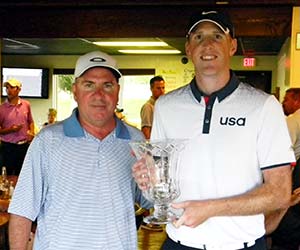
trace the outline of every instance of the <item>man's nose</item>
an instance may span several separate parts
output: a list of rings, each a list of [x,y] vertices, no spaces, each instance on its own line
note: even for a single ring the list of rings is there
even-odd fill
[[[206,46],[211,45],[214,41],[214,39],[212,37],[208,36],[206,37],[204,37],[202,43],[202,45]]]
[[[94,91],[94,94],[101,95],[99,96],[104,96],[105,94],[105,90],[104,92],[103,86],[97,86]]]

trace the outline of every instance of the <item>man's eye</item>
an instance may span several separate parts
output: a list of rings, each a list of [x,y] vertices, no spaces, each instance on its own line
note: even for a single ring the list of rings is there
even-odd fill
[[[199,34],[196,34],[194,37],[195,42],[196,41],[200,41],[202,38],[203,37]]]
[[[94,83],[88,82],[84,82],[83,87],[86,89],[90,89],[94,88]]]
[[[88,83],[83,86],[87,87],[91,87],[93,85],[90,83]]]
[[[216,40],[220,40],[224,38],[223,37],[221,34],[216,34],[215,36]]]
[[[107,82],[109,83],[104,83],[103,85],[103,89],[108,92],[112,91],[114,89],[114,85],[115,84],[111,83]]]

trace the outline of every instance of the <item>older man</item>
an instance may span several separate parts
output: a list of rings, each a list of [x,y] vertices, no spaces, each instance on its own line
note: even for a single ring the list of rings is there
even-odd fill
[[[72,88],[75,99],[78,105],[69,118],[63,121],[44,128],[36,137],[31,144],[20,175],[9,210],[11,215],[9,229],[10,249],[25,249],[29,237],[31,222],[37,219],[37,228],[34,243],[34,249],[43,250],[81,250],[85,249],[94,250],[133,250],[137,248],[137,238],[135,222],[134,205],[135,201],[147,207],[142,198],[141,193],[137,192],[131,175],[131,166],[135,159],[130,153],[128,142],[132,139],[142,139],[143,135],[140,131],[119,120],[114,114],[118,100],[118,96],[120,87],[118,81],[121,76],[114,59],[105,53],[95,51],[79,57],[75,69],[75,82]]]

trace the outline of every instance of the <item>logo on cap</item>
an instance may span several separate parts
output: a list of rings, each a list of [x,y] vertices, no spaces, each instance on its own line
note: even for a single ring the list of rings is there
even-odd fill
[[[99,57],[95,57],[89,60],[92,62],[106,62],[106,59]]]
[[[218,12],[214,11],[206,11],[208,12],[203,11],[202,14],[203,15],[212,14],[210,13],[215,13],[216,14]]]

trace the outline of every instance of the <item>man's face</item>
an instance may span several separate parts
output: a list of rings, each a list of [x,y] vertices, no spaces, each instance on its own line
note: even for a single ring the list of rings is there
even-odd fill
[[[204,76],[208,76],[215,75],[223,71],[228,71],[230,67],[230,59],[236,51],[237,47],[237,43],[236,39],[232,39],[230,35],[225,33],[216,25],[210,22],[202,22],[196,26],[196,28],[192,31],[186,44],[186,52],[187,56],[191,59],[195,67],[196,73]]]
[[[154,99],[158,99],[159,97],[160,96],[164,94],[165,92],[165,82],[163,81],[155,81],[152,88],[151,89],[152,95]]]
[[[18,87],[14,87],[9,84],[6,84],[6,90],[8,97],[8,99],[11,99],[18,96],[21,89]]]
[[[286,92],[285,96],[284,97],[284,101],[283,99],[282,105],[285,115],[289,115],[293,113],[300,108],[300,101],[298,100],[294,97],[294,93],[290,92]]]
[[[72,89],[73,90],[74,98],[78,105],[80,122],[89,126],[99,127],[103,128],[107,125],[112,123],[114,119],[114,111],[118,102],[118,96],[120,87],[114,74],[108,69],[99,67],[95,67],[88,70],[81,76],[77,80]]]
[[[54,123],[56,119],[56,115],[53,113],[49,113],[48,116],[48,123]]]

